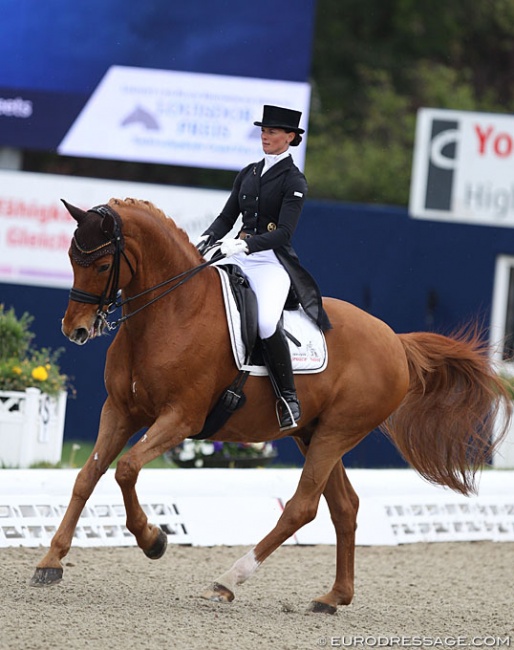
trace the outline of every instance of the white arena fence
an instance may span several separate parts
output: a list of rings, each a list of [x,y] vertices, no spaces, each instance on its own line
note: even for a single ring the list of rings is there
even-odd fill
[[[284,505],[294,492],[300,475],[300,469],[143,469],[136,484],[140,501],[151,522],[160,525],[167,533],[169,543],[204,546],[225,545],[254,545],[274,527]],[[354,469],[347,472],[360,498],[357,537],[357,545],[392,545],[421,542],[493,540],[497,542],[514,541],[514,470],[485,470],[480,477],[478,496],[465,497],[427,483],[411,470],[378,470]],[[25,546],[48,546],[64,514],[78,470],[19,470],[1,469],[0,474],[0,547]],[[73,545],[84,547],[135,545],[135,540],[125,527],[125,512],[120,490],[114,479],[114,470],[109,470],[101,480],[86,507],[77,527]],[[326,504],[322,498],[316,520],[302,528],[286,543],[302,545],[335,544],[335,535]]]

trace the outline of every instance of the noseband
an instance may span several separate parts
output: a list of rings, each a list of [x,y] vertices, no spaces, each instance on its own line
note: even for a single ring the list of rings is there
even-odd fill
[[[122,256],[134,277],[135,272],[124,250],[124,243],[121,230],[121,220],[118,214],[108,205],[101,205],[88,210],[98,214],[103,217],[107,215],[112,216],[114,223],[113,236],[103,244],[92,251],[82,251],[74,238],[74,244],[81,253],[95,253],[102,248],[114,245],[113,260],[106,286],[101,295],[91,293],[80,289],[72,288],[69,295],[70,300],[88,304],[98,305],[97,314],[97,320],[101,322],[103,326],[110,330],[116,329],[120,324],[182,285],[204,268],[220,260],[223,256],[217,251],[210,260],[166,280],[143,291],[136,295],[121,299],[121,293],[119,289],[120,266]],[[107,321],[107,317],[117,309],[140,297],[168,285],[172,282],[176,283],[137,309],[112,322]]]

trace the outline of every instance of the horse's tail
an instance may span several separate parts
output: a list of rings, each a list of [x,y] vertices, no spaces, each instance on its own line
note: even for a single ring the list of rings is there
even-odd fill
[[[381,425],[381,429],[390,436],[408,463],[430,482],[445,486],[467,495],[476,491],[475,475],[481,466],[489,460],[495,448],[500,444],[506,433],[512,413],[512,405],[502,381],[491,367],[488,347],[481,338],[479,331],[462,332],[451,338],[433,333],[412,333],[399,335],[407,357],[410,375],[409,391],[398,409]],[[502,423],[497,416],[502,406],[506,415]]]

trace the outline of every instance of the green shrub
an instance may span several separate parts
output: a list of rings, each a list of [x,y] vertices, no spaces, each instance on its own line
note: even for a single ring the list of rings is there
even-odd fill
[[[31,347],[31,343],[35,335],[29,329],[33,321],[33,316],[25,312],[19,319],[12,308],[5,310],[4,305],[0,304],[0,391],[23,391],[28,387],[38,387],[42,392],[52,395],[56,395],[63,390],[70,388],[67,375],[61,374],[57,361],[63,350],[52,351],[48,348],[39,349]]]
[[[17,318],[13,308],[5,311],[4,305],[0,304],[0,361],[6,361],[10,359],[22,359],[26,355],[34,335],[29,329],[33,321],[33,317],[26,313],[23,314],[21,318]]]

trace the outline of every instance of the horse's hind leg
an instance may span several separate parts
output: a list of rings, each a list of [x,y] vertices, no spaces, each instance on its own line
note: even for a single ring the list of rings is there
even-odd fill
[[[349,605],[353,598],[354,587],[355,532],[359,500],[348,478],[344,466],[339,462],[333,469],[323,493],[327,502],[336,533],[336,577],[331,591],[313,601],[309,608],[310,612],[335,613],[337,605]]]
[[[329,477],[323,494],[327,502],[336,533],[336,578],[331,591],[323,596],[316,599],[310,604],[309,611],[327,613],[335,613],[337,605],[349,605],[353,598],[354,589],[355,533],[357,525],[356,521],[359,504],[359,499],[348,478],[342,462],[336,464]],[[307,453],[309,447],[302,439],[294,438],[304,457]]]
[[[230,569],[216,580],[211,588],[202,595],[205,599],[227,602],[233,601],[236,586],[247,580],[269,555],[300,528],[314,519],[316,515],[320,497],[325,488],[330,475],[336,463],[340,463],[341,456],[346,450],[341,448],[341,443],[333,436],[331,440],[324,437],[323,441],[313,437],[297,489],[292,498],[287,502],[275,528],[248,553],[237,561]]]

